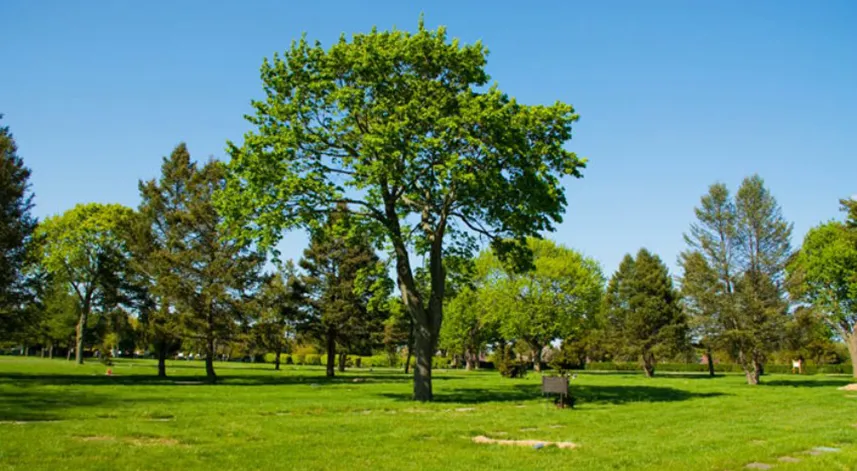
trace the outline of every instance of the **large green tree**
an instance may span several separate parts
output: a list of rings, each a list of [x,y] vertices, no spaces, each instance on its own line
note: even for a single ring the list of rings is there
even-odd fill
[[[836,333],[847,343],[852,363],[854,377],[857,377],[857,214],[853,214],[847,223],[835,222],[828,222],[812,229],[806,235],[798,254],[790,265],[790,285],[793,295],[810,303]],[[843,204],[843,209],[848,209],[847,205]]]
[[[687,320],[679,305],[679,294],[675,289],[667,268],[659,257],[642,248],[633,259],[628,253],[609,282],[604,302],[605,317],[608,324],[608,335],[617,354],[639,358],[646,376],[654,376],[657,358],[676,353],[686,346],[688,331]]]
[[[310,243],[299,263],[306,274],[301,278],[309,308],[303,311],[307,314],[299,324],[302,331],[323,343],[327,354],[327,376],[333,377],[338,345],[341,359],[340,370],[344,369],[344,356],[351,350],[361,347],[370,347],[374,340],[380,342],[384,327],[385,310],[384,306],[391,289],[385,266],[378,257],[366,234],[361,234],[358,227],[353,224],[353,217],[341,203],[338,210],[332,213],[324,225],[313,232]]]
[[[42,265],[54,279],[61,280],[78,299],[80,315],[76,332],[75,354],[77,363],[82,364],[84,344],[88,319],[93,310],[102,313],[114,308],[119,300],[117,294],[118,281],[128,258],[128,232],[136,216],[132,209],[116,204],[105,204],[91,203],[78,205],[62,214],[47,218],[36,229]]]
[[[781,345],[786,327],[788,303],[785,294],[785,267],[791,255],[790,239],[792,227],[783,217],[781,208],[760,177],[754,175],[744,179],[733,199],[725,185],[718,183],[711,186],[695,211],[697,220],[685,236],[689,248],[680,257],[683,270],[682,289],[689,312],[692,316],[697,338],[709,350],[715,346],[730,352],[742,366],[749,384],[757,384],[769,354]]]
[[[149,223],[153,236],[148,253],[144,253],[143,268],[153,280],[153,292],[157,298],[157,308],[151,313],[161,317],[162,329],[174,324],[180,327],[183,339],[199,346],[205,355],[206,375],[211,382],[215,380],[214,360],[218,342],[228,342],[240,332],[240,323],[249,317],[250,303],[249,294],[257,289],[264,257],[245,241],[230,237],[222,231],[221,217],[212,202],[213,194],[225,186],[225,169],[222,163],[212,160],[202,165],[192,161],[186,146],[180,143],[163,163],[161,179],[139,184],[142,198],[141,213]]]
[[[0,126],[0,339],[7,338],[24,327],[24,315],[27,311],[23,305],[31,300],[31,291],[26,283],[25,268],[28,253],[27,248],[36,225],[36,219],[30,214],[33,207],[33,196],[29,185],[30,171],[18,155],[16,142],[8,126]]]
[[[565,148],[577,115],[569,104],[524,106],[492,85],[485,70],[487,51],[480,43],[465,45],[447,38],[445,29],[429,30],[420,22],[417,32],[376,31],[342,39],[327,49],[301,38],[282,55],[264,61],[261,72],[265,97],[252,103],[256,113],[247,118],[256,129],[246,134],[241,147],[230,144],[230,179],[220,205],[232,228],[265,247],[273,247],[285,229],[314,226],[343,202],[359,224],[386,241],[394,256],[399,290],[414,327],[416,366],[414,373],[414,399],[432,400],[431,365],[442,323],[445,283],[444,253],[452,247],[472,247],[475,235],[487,237],[502,256],[519,253],[526,237],[552,230],[564,213],[566,201],[562,176],[578,177],[584,161]],[[418,289],[410,253],[426,254],[431,283],[426,295]]]

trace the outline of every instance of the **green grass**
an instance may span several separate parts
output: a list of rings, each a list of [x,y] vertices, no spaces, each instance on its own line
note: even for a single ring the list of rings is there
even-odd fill
[[[737,470],[754,461],[775,464],[775,469],[810,470],[857,469],[857,394],[836,390],[850,380],[846,377],[767,376],[759,387],[745,386],[741,376],[667,375],[651,379],[631,374],[583,374],[571,383],[579,402],[574,410],[559,410],[540,397],[538,374],[521,380],[502,379],[496,372],[435,372],[435,403],[423,404],[409,402],[410,378],[395,370],[353,370],[330,382],[319,368],[290,366],[278,373],[266,364],[217,364],[219,385],[175,383],[200,381],[204,372],[199,362],[173,362],[168,365],[169,380],[157,380],[152,361],[122,361],[112,368],[116,376],[107,377],[103,366],[93,363],[78,367],[64,361],[0,357],[0,469],[32,470],[128,470],[301,469],[394,470],[557,469],[593,470],[616,469]],[[581,446],[572,450],[473,444],[470,439],[478,434],[496,438],[571,441]],[[805,452],[817,446],[837,447],[842,451],[813,456]],[[777,458],[786,455],[802,459],[798,464],[778,463]]]

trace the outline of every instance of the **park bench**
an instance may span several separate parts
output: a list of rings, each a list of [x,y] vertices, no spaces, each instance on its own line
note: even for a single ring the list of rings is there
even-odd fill
[[[569,394],[569,378],[566,376],[542,376],[542,391],[543,395],[552,394],[556,394],[559,396],[556,402],[557,406],[564,408],[566,404],[573,408],[574,404],[574,400]]]

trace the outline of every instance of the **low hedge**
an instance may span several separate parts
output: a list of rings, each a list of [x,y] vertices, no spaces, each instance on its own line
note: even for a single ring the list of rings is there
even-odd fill
[[[585,370],[596,371],[642,371],[641,365],[634,362],[593,362],[586,365]],[[695,363],[660,363],[655,366],[655,372],[708,372],[708,365]],[[804,374],[848,374],[852,372],[851,364],[838,364],[834,365],[804,365]],[[743,373],[743,370],[739,364],[729,363],[720,363],[713,365],[716,373]],[[775,374],[792,373],[792,365],[783,365],[769,364],[764,367],[764,373]]]

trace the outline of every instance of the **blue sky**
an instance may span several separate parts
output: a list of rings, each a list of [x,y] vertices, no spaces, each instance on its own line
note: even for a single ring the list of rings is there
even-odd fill
[[[795,223],[795,246],[813,224],[839,216],[837,199],[857,193],[857,3],[850,1],[679,1],[537,2],[538,7],[527,7],[524,2],[358,2],[208,1],[88,2],[8,0],[3,2],[4,32],[0,45],[0,112],[16,137],[20,154],[32,169],[38,217],[61,212],[82,201],[114,202],[137,206],[137,181],[157,176],[162,157],[184,140],[196,159],[223,158],[226,139],[241,141],[250,100],[262,96],[258,72],[262,59],[284,49],[303,32],[329,46],[341,33],[366,32],[372,27],[414,29],[421,11],[428,26],[447,25],[450,35],[469,43],[481,39],[491,51],[487,70],[504,91],[526,103],[570,102],[582,116],[568,147],[591,161],[583,179],[567,182],[568,213],[553,238],[600,260],[609,275],[624,254],[646,245],[673,267],[698,200],[712,182],[723,181],[734,190],[744,176],[759,172],[783,207],[785,216]],[[298,257],[306,242],[302,235],[287,235],[283,247],[284,256]]]

